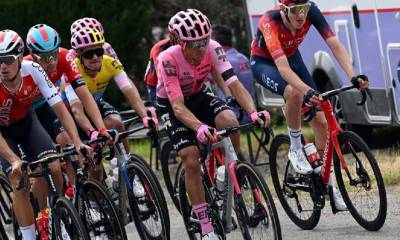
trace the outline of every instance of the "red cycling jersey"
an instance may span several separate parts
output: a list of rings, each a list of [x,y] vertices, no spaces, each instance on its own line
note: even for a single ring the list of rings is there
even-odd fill
[[[48,76],[51,81],[55,85],[64,73],[65,75],[69,81],[73,81],[79,78],[81,78],[81,75],[78,70],[74,62],[75,54],[74,50],[70,50],[63,48],[59,47],[59,57],[58,61],[57,70],[56,71],[52,73],[48,73]],[[33,59],[32,55],[28,55],[24,57],[25,58],[23,59],[32,61]]]
[[[11,92],[2,84],[0,84],[0,126],[7,126],[16,123],[25,118],[32,106],[32,102],[40,95],[44,96],[49,105],[52,106],[61,101],[61,99],[57,92],[56,88],[54,86],[49,80],[43,68],[37,63],[24,60],[21,64],[21,68],[20,72],[22,79],[21,85],[17,92]]]
[[[284,24],[282,18],[279,7],[276,7],[266,12],[260,20],[255,38],[252,43],[251,50],[251,55],[275,60],[280,57],[285,55],[288,57],[292,56],[297,50],[304,39],[311,26],[314,25],[325,41],[329,38],[335,35],[326,21],[324,17],[318,8],[312,1],[311,6],[307,16],[306,21],[302,28],[296,31],[294,35],[291,32]]]
[[[167,49],[171,46],[170,40],[168,39],[163,39],[159,41],[151,48],[150,55],[149,63],[148,63],[145,75],[145,81],[148,85],[156,87],[157,85],[158,80],[156,71],[157,61],[158,55],[163,51]]]

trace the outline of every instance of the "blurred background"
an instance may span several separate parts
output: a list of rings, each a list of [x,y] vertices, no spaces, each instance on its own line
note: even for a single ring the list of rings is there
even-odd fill
[[[124,66],[126,71],[141,92],[143,100],[147,93],[144,86],[143,78],[152,45],[159,40],[167,36],[167,25],[170,18],[178,11],[188,8],[194,8],[198,9],[208,16],[212,24],[223,24],[232,28],[235,36],[235,45],[239,51],[249,55],[249,40],[246,30],[245,8],[242,0],[161,0],[71,0],[67,1],[55,0],[50,1],[46,0],[15,0],[11,1],[3,0],[0,4],[0,15],[2,19],[0,23],[0,29],[12,29],[19,33],[22,38],[26,40],[26,35],[30,27],[36,24],[45,23],[57,30],[62,39],[61,46],[70,49],[70,26],[76,19],[84,17],[94,17],[104,25],[106,41],[110,43],[117,53]],[[108,89],[106,97],[117,109],[122,110],[129,108],[125,100],[113,83]]]

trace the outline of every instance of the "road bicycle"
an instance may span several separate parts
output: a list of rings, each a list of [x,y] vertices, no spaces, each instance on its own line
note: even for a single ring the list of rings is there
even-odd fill
[[[127,153],[121,140],[132,134],[145,129],[142,125],[117,134],[118,142],[111,147],[109,155],[105,158],[109,160],[116,156],[117,160],[117,165],[119,169],[118,180],[119,184],[116,190],[118,197],[117,199],[122,222],[126,224],[132,221],[134,222],[141,239],[169,239],[169,218],[168,209],[160,185],[151,169],[143,159],[136,155],[131,155]],[[90,142],[87,144],[94,144],[99,143],[101,148],[106,145],[106,139],[102,137],[98,139]],[[135,183],[139,183],[143,188],[144,192],[139,196],[135,195]],[[103,159],[100,156],[98,160]]]
[[[281,230],[278,215],[270,192],[267,185],[260,172],[249,162],[239,161],[232,144],[229,135],[243,129],[254,127],[254,122],[236,127],[231,127],[220,130],[216,133],[222,140],[212,144],[210,143],[202,149],[200,162],[202,171],[202,179],[208,205],[208,216],[210,217],[216,233],[220,239],[226,239],[226,235],[239,227],[244,240],[245,239],[282,239]],[[201,239],[201,230],[199,222],[194,214],[186,191],[185,180],[185,170],[181,167],[178,180],[179,198],[181,212],[185,225],[188,234],[191,239]],[[225,166],[225,171],[222,191],[217,189],[216,184],[216,173],[217,167]],[[232,208],[236,214],[236,218],[232,217]]]
[[[385,188],[380,169],[375,158],[366,143],[354,132],[342,130],[335,116],[329,99],[345,91],[355,88],[355,86],[347,86],[320,94],[320,101],[316,107],[323,111],[328,125],[328,134],[322,158],[323,164],[320,174],[303,175],[295,173],[288,158],[290,144],[288,135],[278,135],[272,140],[270,151],[270,167],[272,180],[278,197],[285,211],[291,220],[302,229],[313,229],[318,223],[321,215],[321,211],[325,205],[325,197],[328,193],[333,213],[338,212],[333,201],[333,190],[329,183],[330,174],[333,174],[331,167],[334,167],[338,187],[349,212],[362,227],[370,231],[378,231],[384,224],[387,212],[387,201]],[[361,106],[366,100],[366,93],[362,92],[362,100],[356,104]],[[303,112],[315,114],[316,108],[307,108]]]
[[[71,201],[58,193],[55,184],[49,165],[52,162],[66,156],[77,154],[75,149],[58,154],[45,157],[35,161],[29,162],[28,163],[27,158],[21,146],[18,145],[22,162],[21,171],[21,177],[16,189],[21,190],[29,186],[28,182],[29,178],[44,177],[48,185],[49,195],[47,199],[49,210],[49,239],[55,238],[56,239],[70,239],[89,240],[90,238],[88,233],[79,214]],[[30,173],[28,173],[28,167],[41,165],[41,170]],[[22,239],[15,221],[14,222],[14,227],[15,239]],[[83,153],[87,149],[82,149]]]

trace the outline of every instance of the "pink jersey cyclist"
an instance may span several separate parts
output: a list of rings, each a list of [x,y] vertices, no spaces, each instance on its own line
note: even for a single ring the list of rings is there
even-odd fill
[[[167,98],[170,100],[183,96],[187,97],[199,92],[202,88],[204,83],[207,79],[208,75],[212,70],[214,66],[222,76],[228,86],[234,81],[238,80],[233,70],[231,65],[227,59],[223,49],[217,41],[210,40],[207,51],[203,59],[199,65],[194,66],[187,62],[184,56],[180,46],[176,45],[169,48],[161,53],[158,58],[157,74],[159,79],[157,87],[157,97],[163,98]]]

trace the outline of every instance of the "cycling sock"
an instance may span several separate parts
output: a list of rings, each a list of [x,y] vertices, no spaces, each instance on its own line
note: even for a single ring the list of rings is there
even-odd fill
[[[302,134],[301,129],[296,129],[288,128],[290,140],[290,149],[293,150],[297,150],[301,148],[302,146],[301,140],[301,136]]]
[[[23,227],[19,227],[20,230],[22,234],[24,240],[36,240],[35,225],[34,224],[27,226]]]
[[[207,208],[207,204],[205,203],[201,204],[195,205],[193,207],[193,211],[194,211],[200,223],[202,232],[202,236],[203,236],[213,231],[214,231],[214,229],[208,217]]]

